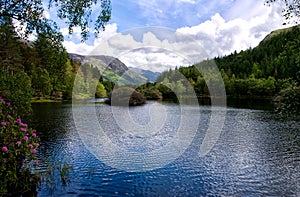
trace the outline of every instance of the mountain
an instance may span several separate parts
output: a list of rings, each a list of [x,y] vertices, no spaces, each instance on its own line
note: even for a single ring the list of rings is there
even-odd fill
[[[292,31],[292,29],[296,28],[300,28],[300,25],[296,26],[280,29],[276,30],[273,31],[269,34],[261,41],[259,45],[261,45],[267,41],[268,40],[269,40],[275,36],[279,35],[283,33],[287,33],[291,31]]]
[[[216,62],[220,70],[222,69],[230,76],[235,73],[235,77],[242,78],[249,77],[252,73],[258,78],[267,78],[270,76],[276,79],[283,79],[292,78],[296,79],[299,74],[300,68],[300,59],[299,61],[300,53],[300,25],[292,27],[278,30],[272,32],[263,39],[260,44],[252,49],[250,49],[236,53],[223,57],[214,59]]]
[[[104,79],[105,80],[113,82],[116,82],[121,85],[125,85],[142,84],[146,83],[149,80],[139,72],[135,72],[127,67],[124,63],[117,58],[111,56],[99,55],[91,55],[87,56],[71,53],[69,55],[70,59],[78,61],[84,64],[92,65],[93,67],[97,67],[101,74]]]
[[[86,56],[72,53],[69,53],[69,55],[70,59],[78,61],[84,63],[96,63],[96,64],[101,71],[103,71],[106,69],[117,71],[118,73],[122,74],[129,70],[127,66],[117,58],[111,57],[113,56],[97,55]]]
[[[157,78],[161,73],[159,72],[153,72],[149,70],[146,70],[138,68],[130,67],[129,69],[141,75],[146,78],[151,82],[156,82]]]
[[[201,62],[189,67],[181,67],[178,69],[190,82],[194,87],[196,94],[200,96],[209,94],[207,83],[211,84],[218,83],[217,78],[214,78],[214,74],[212,73],[204,78],[199,72],[199,70],[207,68],[212,64],[217,65],[218,69],[219,69],[225,85],[227,95],[238,97],[247,96],[251,97],[256,96],[272,96],[281,90],[294,84],[300,83],[300,25],[289,28],[277,30],[272,32],[262,40],[258,46],[238,53],[236,52],[223,57],[219,57]],[[170,70],[162,73],[158,78],[157,82],[166,81],[179,87],[186,85],[179,82],[176,76],[176,71]]]

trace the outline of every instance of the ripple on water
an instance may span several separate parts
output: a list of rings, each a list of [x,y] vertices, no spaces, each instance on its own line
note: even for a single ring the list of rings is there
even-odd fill
[[[180,157],[161,168],[145,172],[128,172],[112,168],[100,161],[85,147],[76,131],[72,117],[72,112],[70,106],[49,104],[39,106],[39,111],[35,110],[35,120],[33,127],[45,132],[41,134],[42,139],[39,157],[46,159],[56,163],[60,160],[69,162],[73,169],[70,175],[71,182],[69,187],[63,188],[57,185],[53,196],[300,196],[300,147],[293,141],[293,136],[300,127],[299,122],[295,121],[290,124],[276,120],[273,113],[267,111],[229,108],[221,135],[217,143],[209,154],[202,158],[198,157],[199,148],[209,123],[210,113],[210,107],[201,107],[199,129],[191,145]],[[98,120],[109,138],[117,144],[133,151],[146,152],[165,145],[174,135],[178,126],[178,105],[165,105],[168,111],[174,113],[174,117],[168,117],[163,131],[156,133],[149,138],[139,137],[122,132],[116,123],[107,105],[97,105]],[[147,113],[132,117],[137,121],[141,121],[145,125],[150,119]],[[49,191],[45,187],[39,192],[39,196],[49,196]],[[145,108],[142,107],[130,110],[142,112],[150,107],[146,104]],[[40,170],[45,171],[47,166],[40,164]],[[194,112],[191,106],[191,116],[198,116]],[[87,123],[86,129],[90,129],[91,123]],[[296,131],[290,135],[289,130]]]

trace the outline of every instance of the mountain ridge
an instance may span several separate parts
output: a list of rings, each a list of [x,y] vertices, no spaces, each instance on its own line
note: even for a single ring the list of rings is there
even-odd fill
[[[290,31],[294,28],[300,28],[300,25],[297,25],[295,26],[284,28],[279,29],[272,31],[266,36],[265,37],[259,44],[258,46],[264,43],[268,40],[275,36],[285,32],[285,33]]]
[[[95,59],[99,61],[103,64],[103,67],[101,71],[105,70],[107,68],[118,72],[121,74],[122,74],[129,70],[127,66],[121,61],[117,58],[111,56],[99,55],[81,55],[73,53],[69,53],[69,55],[70,59],[78,61],[84,63],[92,63],[92,59]]]
[[[149,80],[151,82],[156,82],[157,78],[161,73],[159,72],[154,72],[150,70],[147,70],[135,67],[129,67],[129,69],[143,76]]]
[[[78,61],[82,63],[84,63],[93,64],[95,60],[100,61],[100,62],[95,63],[98,65],[98,68],[101,72],[106,72],[104,71],[108,69],[114,71],[115,71],[119,74],[122,75],[125,73],[129,73],[133,74],[132,72],[142,77],[146,81],[155,82],[160,73],[158,72],[154,72],[150,70],[147,70],[134,67],[128,67],[120,60],[119,59],[112,56],[100,55],[81,55],[74,53],[69,53],[69,55],[70,59]],[[99,67],[100,64],[101,65],[102,63],[102,67]]]

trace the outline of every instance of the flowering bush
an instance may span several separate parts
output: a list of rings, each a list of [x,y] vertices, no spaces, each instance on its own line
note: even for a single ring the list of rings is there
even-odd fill
[[[39,180],[39,176],[31,172],[32,166],[38,163],[36,156],[38,145],[39,138],[38,138],[35,130],[29,128],[27,124],[23,123],[21,119],[16,112],[16,107],[11,106],[10,102],[5,101],[1,96],[0,99],[0,166],[0,196],[5,195],[14,195],[12,196],[23,194],[30,192],[35,191]]]

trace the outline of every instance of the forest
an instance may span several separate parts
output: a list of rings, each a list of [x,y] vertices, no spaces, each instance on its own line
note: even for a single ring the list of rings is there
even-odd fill
[[[157,83],[151,83],[138,87],[137,90],[144,94],[148,99],[177,99],[172,89],[183,94],[187,91],[187,81],[191,85],[198,97],[210,97],[209,93],[208,84],[218,83],[213,75],[206,79],[198,72],[205,67],[209,68],[211,64],[216,64],[221,74],[225,87],[227,96],[238,98],[249,97],[264,97],[273,98],[286,107],[290,109],[290,105],[279,102],[287,100],[293,102],[293,110],[299,111],[299,100],[300,62],[300,29],[298,25],[294,27],[275,31],[268,35],[257,47],[236,53],[236,51],[229,55],[203,61],[194,65],[187,67],[181,67],[163,72],[157,79]],[[75,95],[79,98],[98,97],[106,97],[113,89],[115,80],[109,79],[119,79],[118,75],[109,71],[106,77],[100,76],[97,67],[89,64],[83,64],[79,61],[70,58],[68,53],[62,45],[62,37],[50,35],[51,32],[43,32],[38,34],[36,41],[30,42],[21,39],[15,31],[12,24],[9,22],[1,25],[0,30],[1,49],[0,74],[0,92],[2,97],[12,102],[25,112],[30,108],[30,102],[36,100],[70,100],[72,97],[73,85],[77,73],[79,73],[76,87],[81,95]],[[86,81],[90,78],[99,80],[93,83],[97,85],[95,93],[95,87],[89,87],[90,82]],[[178,75],[180,73],[188,80],[184,82]]]
[[[47,141],[56,146],[64,143],[70,145],[73,140],[70,136],[64,134],[74,122],[71,116],[67,118],[71,120],[70,124],[62,124],[58,119],[61,111],[54,115],[56,119],[41,118],[48,124],[42,125],[40,129],[34,130],[28,125],[42,120],[32,116],[31,102],[60,102],[70,100],[74,97],[80,99],[111,96],[116,81],[121,81],[124,85],[131,76],[126,79],[121,77],[122,73],[115,72],[108,70],[101,75],[98,69],[98,65],[85,63],[71,58],[62,43],[64,38],[56,22],[45,16],[46,7],[51,8],[57,13],[55,18],[64,21],[69,34],[75,33],[74,28],[80,28],[81,41],[86,41],[92,32],[96,34],[103,30],[111,18],[111,0],[86,0],[82,1],[66,0],[50,0],[46,1],[36,0],[0,0],[0,144],[1,148],[0,161],[0,196],[36,196],[40,185],[44,183],[53,187],[60,183],[64,186],[68,181],[69,166],[52,160],[56,164],[52,166],[35,154],[49,155],[42,149]],[[208,59],[188,67],[179,67],[163,72],[154,83],[148,82],[138,87],[130,88],[120,88],[115,95],[120,98],[129,92],[133,93],[129,105],[144,104],[145,99],[152,99],[177,100],[179,95],[188,99],[189,93],[194,92],[198,98],[211,98],[210,87],[216,87],[224,83],[227,97],[244,98],[266,98],[275,102],[279,113],[300,115],[300,25],[295,27],[274,31],[262,41],[257,47],[225,56]],[[129,187],[120,179],[112,184],[108,184],[110,193],[112,188],[134,188],[137,192],[141,187],[142,194],[155,195],[162,193],[143,193],[151,188],[151,192],[158,185],[160,190],[164,185],[160,185],[154,180],[166,179],[166,186],[170,186],[170,180],[182,180],[182,184],[173,186],[181,189],[187,185],[186,180],[196,183],[199,179],[192,179],[184,174],[180,165],[187,166],[186,164],[175,163],[176,172],[173,167],[162,171],[172,173],[159,175],[159,169],[155,176],[150,179],[155,181],[154,185],[143,184],[131,185],[135,182],[149,183],[139,172],[137,182],[133,174],[115,173],[119,177],[128,178]],[[276,159],[263,163],[267,168],[261,168],[261,163],[254,163],[254,177],[258,174],[266,174],[255,170],[260,169],[266,172],[276,165],[278,160],[280,164],[288,158],[296,158],[285,166],[296,166],[297,156],[293,157],[290,147],[281,146],[281,134],[275,137],[279,141],[272,141],[273,131],[268,122],[258,121],[264,124],[256,138],[260,138],[262,131],[270,129],[271,137],[261,138],[262,150],[266,147],[265,139],[270,139],[271,148],[265,149],[267,157],[270,153],[281,153],[269,156]],[[291,1],[284,0],[285,7],[283,13],[285,18],[299,20],[299,1],[295,0]],[[204,184],[206,188],[219,187],[216,183],[221,182],[223,187],[226,180],[219,181],[219,175],[229,172],[221,165],[222,171],[215,170],[217,179],[208,178],[213,184]],[[90,161],[91,166],[83,164],[87,169],[75,165],[74,169],[83,172],[94,172],[94,162]],[[297,121],[287,122],[287,127],[282,127],[281,121],[278,126],[284,136]],[[99,174],[91,179],[96,180],[96,188],[102,182],[101,188],[107,186],[106,181]],[[74,158],[92,158],[87,156],[85,150],[80,147],[78,152],[74,152]],[[63,134],[66,139],[58,139],[57,143],[52,140],[48,133]],[[80,182],[79,191],[90,191],[90,182]],[[292,172],[287,174],[287,179],[281,179],[285,190],[288,183],[283,180],[291,180],[291,176],[296,169],[286,168]],[[248,150],[237,146],[237,152],[256,154],[258,149]],[[191,170],[186,169],[192,177],[199,177],[198,169],[202,170],[204,166],[194,166],[196,174],[191,174]],[[221,82],[210,65],[216,65],[222,78]],[[98,169],[105,176],[112,176],[111,169],[108,173],[106,168]],[[172,131],[174,122],[169,125],[167,138],[173,135]],[[39,114],[47,114],[49,109],[38,108]],[[44,175],[34,170],[38,165],[42,166]],[[229,129],[245,121],[238,122],[238,115]],[[54,182],[50,177],[58,175],[60,182]],[[270,182],[278,181],[265,176],[261,178]],[[191,166],[202,163],[202,159],[197,162],[193,158]],[[200,186],[187,187],[186,193],[191,195],[190,190]],[[273,173],[277,175],[282,175],[282,167]],[[68,151],[52,151],[58,159],[58,152],[69,153]],[[243,130],[245,124],[240,124],[235,130]],[[268,5],[280,0],[265,0]],[[252,127],[245,128],[245,134],[252,131]],[[143,138],[130,137],[129,141],[139,140]],[[170,187],[174,194],[178,195],[178,191]],[[75,179],[86,181],[75,174]],[[157,142],[157,135],[153,144],[165,144]],[[204,77],[199,71],[207,71]],[[253,144],[251,140],[249,148],[260,143]],[[235,169],[250,169],[239,166]],[[274,149],[274,144],[278,146],[275,151],[269,151]],[[127,194],[131,195],[131,191],[118,194]],[[298,140],[297,136],[292,136],[294,141]],[[51,128],[54,124],[58,125],[55,129]],[[289,150],[280,152],[281,148]],[[213,170],[218,166],[211,165]],[[31,35],[36,39],[28,39]],[[51,104],[52,107],[61,105]],[[253,179],[252,183],[259,183]],[[38,150],[40,142],[42,147]],[[83,185],[89,186],[87,190]],[[233,149],[228,149],[229,154]],[[256,122],[250,122],[255,126]],[[78,142],[77,136],[74,142]],[[282,154],[282,158],[276,156]],[[251,186],[247,186],[247,192]],[[300,187],[289,187],[295,189]],[[224,153],[224,149],[219,152]],[[43,168],[48,165],[48,169]]]
[[[201,62],[189,67],[180,67],[173,70],[171,69],[162,73],[157,80],[158,83],[169,84],[170,87],[181,87],[182,91],[185,92],[186,83],[182,81],[178,81],[178,74],[181,73],[189,82],[193,87],[198,97],[209,97],[209,92],[207,84],[216,82],[215,76],[211,76],[206,79],[198,71],[212,64],[216,64],[221,74],[226,90],[226,95],[230,97],[241,98],[245,97],[250,98],[264,97],[273,99],[281,105],[280,108],[288,108],[290,112],[294,111],[299,113],[300,95],[299,89],[300,75],[300,25],[289,28],[275,31],[270,34],[256,47],[237,53],[236,51],[229,55],[223,57],[219,57]],[[172,97],[169,89],[156,85],[165,98]]]
[[[19,107],[21,112],[27,112],[30,107],[31,101],[38,100],[70,100],[72,96],[73,83],[77,73],[82,77],[78,81],[82,83],[77,86],[86,94],[81,97],[95,96],[100,97],[106,97],[106,91],[111,91],[113,85],[109,82],[105,82],[107,90],[104,87],[100,78],[96,93],[91,93],[87,83],[83,79],[88,75],[99,76],[98,70],[91,65],[81,65],[81,62],[70,59],[69,55],[62,44],[62,37],[58,34],[52,34],[52,32],[43,32],[38,34],[36,41],[30,42],[19,37],[10,21],[0,25],[0,46],[1,50],[0,61],[0,91],[1,95],[4,99],[9,100],[15,105]]]

